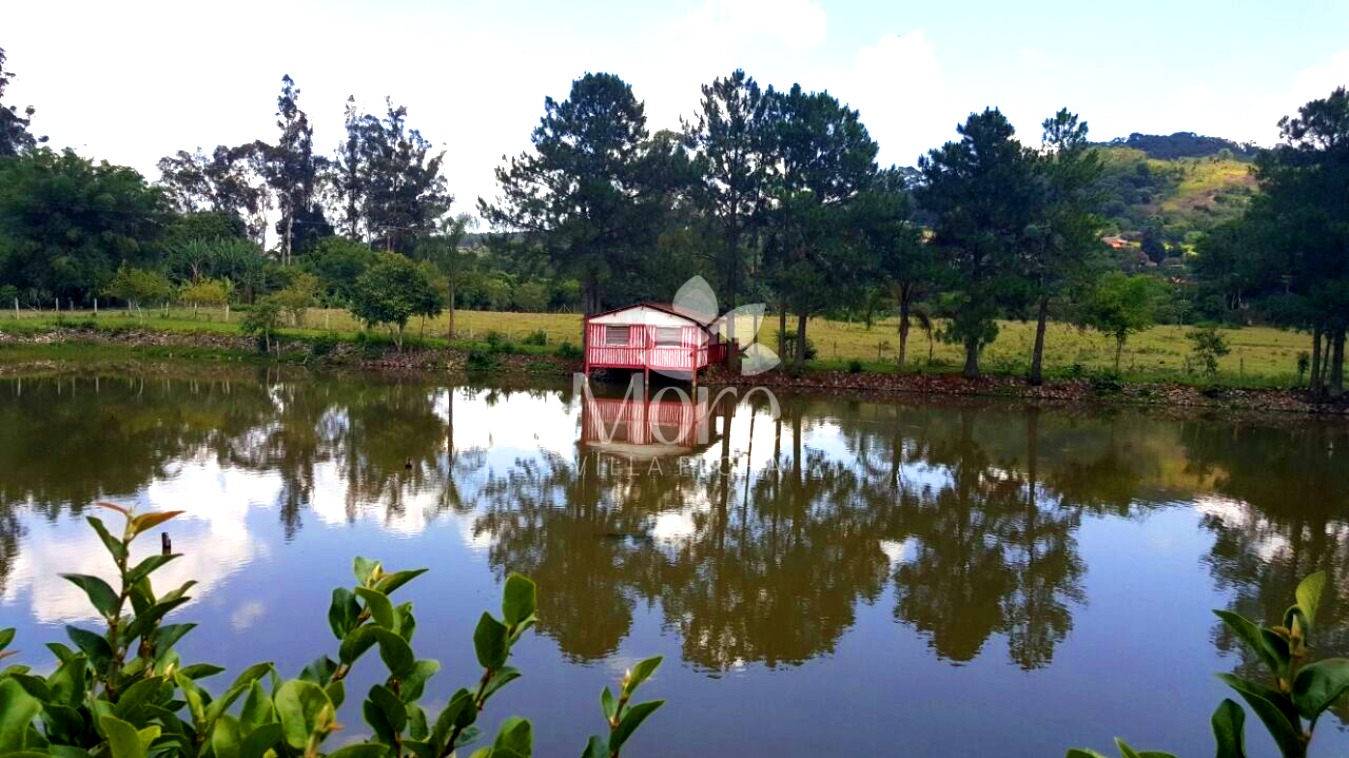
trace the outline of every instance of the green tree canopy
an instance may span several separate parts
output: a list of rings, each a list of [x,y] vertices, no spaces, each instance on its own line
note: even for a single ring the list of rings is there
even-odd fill
[[[120,265],[145,266],[158,262],[166,216],[166,205],[161,191],[148,185],[134,169],[90,161],[70,151],[58,152],[43,148],[29,151],[0,163],[0,279],[18,288],[25,298],[44,300],[56,296],[89,303],[111,280]]]
[[[479,199],[479,214],[498,230],[523,233],[544,247],[556,268],[580,278],[586,314],[602,310],[605,282],[617,272],[630,271],[654,245],[664,209],[658,201],[665,197],[651,189],[650,165],[644,161],[649,143],[643,104],[635,98],[630,85],[611,73],[587,74],[573,82],[567,100],[545,99],[545,114],[531,136],[534,149],[508,161],[495,172],[502,196],[495,202]]]
[[[958,129],[961,139],[931,151],[918,162],[923,182],[918,191],[919,202],[935,216],[934,239],[941,262],[951,273],[950,318],[944,337],[965,347],[965,376],[978,377],[980,351],[998,335],[996,319],[1007,302],[1020,294],[1023,283],[1021,253],[1025,249],[1026,232],[1039,201],[1032,154],[1015,139],[1013,126],[999,110],[991,108],[971,116]]]
[[[388,253],[380,255],[377,261],[357,279],[350,308],[356,317],[370,326],[388,325],[394,328],[395,342],[401,351],[403,342],[403,334],[409,320],[414,316],[434,317],[443,310],[443,299],[433,280],[433,276],[428,266],[413,261],[399,254]]]

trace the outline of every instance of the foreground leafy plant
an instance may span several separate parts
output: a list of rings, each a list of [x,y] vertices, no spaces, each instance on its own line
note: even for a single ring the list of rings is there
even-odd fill
[[[249,666],[216,698],[199,681],[225,672],[212,664],[184,665],[173,646],[196,625],[161,623],[169,612],[189,601],[190,581],[159,596],[152,588],[151,575],[180,555],[165,553],[131,563],[132,543],[138,536],[175,517],[179,512],[134,513],[110,503],[98,503],[126,519],[120,538],[98,518],[87,519],[116,565],[118,587],[92,575],[62,575],[83,590],[105,625],[103,633],[71,626],[66,630],[77,650],[56,642],[48,645],[60,663],[50,676],[37,675],[26,665],[13,665],[0,672],[0,755],[107,756],[114,758],[318,758],[327,739],[341,728],[336,715],[346,699],[345,682],[354,665],[374,648],[388,675],[370,689],[360,709],[374,736],[330,753],[337,758],[448,758],[478,738],[477,718],[493,695],[521,674],[507,664],[513,646],[536,621],[536,585],[522,576],[510,575],[505,583],[501,619],[484,612],[474,633],[475,653],[484,670],[475,687],[458,689],[432,723],[419,701],[440,663],[415,657],[411,645],[416,626],[412,603],[394,604],[391,595],[426,569],[386,572],[379,562],[357,557],[354,563],[356,587],[335,589],[327,616],[338,643],[336,660],[324,654],[305,667],[297,678],[283,681],[270,661]],[[618,702],[605,690],[610,739],[592,738],[585,755],[617,755],[626,740],[662,701],[626,706],[633,691],[658,668],[660,658],[644,660],[624,680]],[[493,744],[473,752],[473,758],[526,758],[532,754],[532,726],[527,720],[514,716],[503,720]],[[11,656],[15,629],[0,629],[0,661]]]
[[[1270,674],[1267,682],[1225,673],[1217,675],[1244,700],[1269,732],[1284,758],[1305,758],[1318,721],[1349,688],[1349,658],[1332,658],[1309,663],[1310,637],[1326,582],[1326,573],[1317,572],[1302,579],[1295,591],[1296,602],[1286,610],[1280,625],[1268,628],[1240,614],[1223,610],[1213,611],[1245,646],[1254,652]],[[1221,702],[1211,718],[1217,758],[1247,758],[1244,729],[1245,712],[1236,701],[1228,698]],[[1159,758],[1169,754],[1132,751],[1121,739],[1116,741],[1124,758],[1155,756]],[[1068,750],[1068,758],[1101,758],[1100,754],[1089,750]]]

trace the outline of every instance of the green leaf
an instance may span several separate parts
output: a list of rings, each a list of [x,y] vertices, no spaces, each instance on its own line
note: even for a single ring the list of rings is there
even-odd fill
[[[91,516],[86,519],[96,532],[107,550],[116,560],[120,561],[126,554],[126,548],[122,541],[111,534],[102,521],[103,520]]]
[[[167,679],[163,677],[150,677],[136,682],[122,692],[117,702],[113,707],[112,715],[134,724],[140,724],[146,720],[140,716],[143,712],[142,705],[148,701],[169,700],[171,693],[162,698],[159,697],[161,689],[166,685]]]
[[[323,685],[325,691],[333,703],[335,709],[340,709],[345,701],[345,686],[343,680],[331,681],[327,685]]]
[[[605,740],[598,736],[591,736],[583,753],[582,758],[609,758],[609,753],[608,746]],[[1072,757],[1073,751],[1069,751],[1069,758]]]
[[[516,716],[512,716],[503,720],[493,744],[493,751],[510,751],[522,756],[528,756],[532,754],[532,728],[529,721]]]
[[[461,688],[452,695],[448,704],[438,716],[432,731],[430,741],[433,747],[443,754],[450,733],[457,727],[463,729],[475,722],[477,715],[477,709],[474,702],[473,694],[465,688]]]
[[[156,554],[145,559],[127,572],[127,584],[132,585],[147,577],[157,569],[181,556],[181,554]]]
[[[655,656],[641,661],[634,665],[624,687],[624,693],[630,695],[658,669],[663,659],[661,656]]]
[[[1106,758],[1108,757],[1094,750],[1078,748],[1072,748],[1067,751],[1065,758]]]
[[[1297,604],[1306,618],[1308,626],[1314,625],[1321,598],[1323,594],[1327,576],[1324,571],[1317,571],[1307,576],[1299,583],[1295,593]]]
[[[264,758],[268,752],[282,742],[284,734],[282,725],[278,722],[270,722],[256,727],[245,737],[239,749],[239,758]]]
[[[105,638],[93,632],[73,626],[66,626],[67,636],[86,654],[96,670],[103,671],[111,661],[114,652]]]
[[[1300,669],[1292,684],[1292,698],[1301,716],[1315,722],[1321,713],[1330,708],[1339,697],[1349,690],[1349,659],[1341,658],[1331,658],[1311,663]]]
[[[1122,758],[1139,758],[1138,753],[1129,746],[1122,738],[1116,737],[1115,742],[1117,748],[1121,754]]]
[[[178,673],[190,679],[195,680],[203,679],[223,673],[226,669],[222,667],[212,664],[201,663],[190,665],[180,669]]]
[[[1229,698],[1225,698],[1212,715],[1211,722],[1217,748],[1216,758],[1247,758],[1244,743],[1244,711],[1237,703]]]
[[[157,654],[161,656],[168,651],[187,633],[196,627],[196,623],[183,623],[179,624],[163,624],[156,629],[154,637]]]
[[[1261,660],[1274,676],[1279,676],[1282,670],[1281,663],[1267,645],[1262,635],[1260,627],[1249,619],[1237,613],[1223,610],[1213,610],[1214,614],[1218,616],[1223,622],[1250,650],[1258,655]]]
[[[275,710],[271,699],[257,680],[250,685],[248,696],[245,700],[240,715],[241,726],[245,732],[249,732],[264,724],[276,722]]]
[[[339,587],[334,589],[328,615],[329,624],[334,634],[339,641],[343,640],[355,627],[360,611],[360,606],[353,592],[347,588]]]
[[[328,758],[381,758],[388,753],[388,747],[379,743],[367,742],[347,745],[328,755]]]
[[[84,590],[91,603],[105,619],[111,620],[118,612],[118,606],[119,596],[105,580],[95,576],[76,574],[61,574],[62,577]]]
[[[325,655],[321,655],[305,667],[297,678],[323,686],[330,681],[337,669],[338,665]]]
[[[322,688],[315,684],[298,680],[287,680],[278,688],[275,699],[275,707],[282,726],[286,744],[294,750],[304,750],[311,735],[317,732],[326,733],[331,727],[335,715],[331,701]]]
[[[372,576],[382,568],[378,561],[367,559],[359,556],[354,559],[354,573],[357,580],[360,585],[368,585]]]
[[[85,700],[88,684],[88,657],[83,654],[77,654],[64,661],[47,679],[47,684],[51,688],[54,701],[77,707]]]
[[[1300,755],[1304,749],[1301,738],[1300,723],[1296,723],[1298,715],[1295,706],[1280,693],[1266,686],[1245,680],[1230,674],[1218,674],[1220,678],[1241,695],[1264,725],[1280,749],[1287,755]]]
[[[357,628],[344,637],[339,647],[339,660],[344,664],[350,666],[376,642],[376,638],[371,632],[374,627],[362,626]]]
[[[16,634],[16,629],[12,627],[0,629],[0,650],[3,650],[11,644],[15,638]]]
[[[607,722],[612,722],[617,712],[617,701],[607,685],[605,686],[601,694],[601,704],[603,713]]]
[[[428,569],[423,568],[414,570],[405,570],[396,572],[382,576],[376,583],[375,588],[386,595],[390,595],[397,589],[417,577],[427,572]]]
[[[0,680],[0,754],[23,750],[29,726],[42,710],[41,703],[31,695],[17,682],[11,678]]]
[[[144,532],[170,520],[175,517],[182,514],[184,511],[161,511],[138,515],[131,519],[131,532],[133,538]]]
[[[386,629],[373,626],[370,631],[378,642],[381,658],[392,675],[401,678],[411,673],[416,663],[414,653],[406,641],[396,634]]]
[[[509,666],[504,666],[495,671],[493,675],[489,680],[483,692],[483,700],[484,702],[504,686],[514,680],[520,678],[521,674],[517,669]]]
[[[101,729],[108,741],[111,758],[145,758],[145,751],[139,734],[134,726],[113,716],[105,715],[99,719]]]
[[[664,704],[664,700],[656,700],[631,705],[626,709],[618,725],[612,732],[610,738],[610,745],[614,751],[618,751],[647,717]]]
[[[364,587],[356,587],[355,594],[365,601],[365,606],[375,624],[394,632],[398,631],[398,620],[391,603],[387,596],[377,590]]]
[[[503,618],[507,626],[514,626],[524,621],[535,613],[537,588],[534,582],[518,574],[511,573],[508,577],[504,586],[502,607],[503,613]]]
[[[125,633],[125,640],[135,639],[151,632],[163,617],[176,608],[188,602],[191,598],[185,597],[179,597],[174,599],[159,602],[139,613],[127,627]]]
[[[413,612],[413,604],[410,602],[406,602],[395,607],[395,614],[397,621],[398,634],[406,641],[411,643],[416,627],[416,621]]]
[[[226,713],[216,721],[210,735],[210,744],[216,758],[239,758],[239,751],[243,741],[243,736],[240,722]]]
[[[430,733],[428,719],[424,710],[418,705],[414,703],[407,703],[406,708],[408,719],[409,735],[416,740],[426,740]]]
[[[497,669],[504,665],[509,655],[509,647],[507,639],[507,627],[484,611],[474,633],[474,642],[476,655],[479,663],[484,669]]]
[[[407,725],[407,707],[390,689],[382,685],[376,684],[370,690],[369,699],[383,714],[387,723],[392,729],[394,734],[401,734]]]
[[[411,670],[403,679],[400,693],[404,702],[411,703],[420,700],[427,682],[440,668],[440,663],[433,659],[416,660]]]

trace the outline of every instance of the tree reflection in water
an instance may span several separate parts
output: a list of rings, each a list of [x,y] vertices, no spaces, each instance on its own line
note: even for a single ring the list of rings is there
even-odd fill
[[[1026,671],[1048,667],[1085,600],[1077,534],[1086,518],[1137,518],[1167,503],[1196,501],[1215,540],[1206,562],[1217,586],[1234,594],[1233,609],[1265,618],[1276,618],[1300,577],[1319,568],[1332,572],[1334,587],[1349,587],[1349,439],[1342,427],[1310,423],[1280,428],[1215,421],[1165,422],[1138,413],[1062,413],[985,403],[925,405],[898,398],[876,402],[782,397],[782,416],[774,419],[762,401],[720,406],[710,442],[680,459],[605,461],[579,440],[581,402],[567,390],[496,385],[445,387],[410,379],[326,377],[261,369],[201,377],[74,377],[0,381],[0,591],[18,559],[27,511],[52,521],[102,498],[132,498],[194,461],[276,477],[275,503],[285,538],[294,539],[307,519],[339,524],[370,517],[392,531],[417,532],[443,513],[464,519],[498,577],[519,570],[540,583],[540,628],[573,660],[596,661],[616,654],[642,604],[652,607],[680,641],[686,662],[711,673],[748,665],[791,666],[834,651],[864,604],[892,603],[894,620],[916,631],[939,659],[962,665],[997,649]],[[1349,631],[1333,622],[1321,636],[1322,654],[1349,654]],[[1341,598],[1329,597],[1322,614],[1338,621],[1344,613]],[[526,419],[518,410],[525,399],[541,410]],[[500,438],[509,432],[517,440],[506,455]],[[1220,646],[1234,649],[1214,626]]]

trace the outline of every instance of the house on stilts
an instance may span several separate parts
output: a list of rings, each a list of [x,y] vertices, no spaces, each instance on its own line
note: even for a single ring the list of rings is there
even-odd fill
[[[647,385],[652,371],[679,377],[687,376],[696,388],[699,371],[705,367],[726,363],[731,345],[707,322],[667,304],[641,303],[586,316],[583,323],[585,373],[588,378],[594,369],[623,369],[643,372]]]

